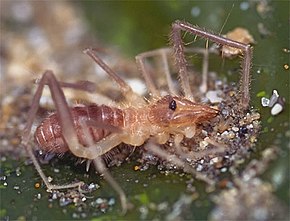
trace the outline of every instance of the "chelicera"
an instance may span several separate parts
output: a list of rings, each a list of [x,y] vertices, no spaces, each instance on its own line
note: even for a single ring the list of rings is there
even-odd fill
[[[251,46],[211,33],[185,22],[175,21],[172,25],[171,39],[175,61],[181,86],[182,95],[177,92],[170,75],[167,70],[165,73],[169,90],[167,95],[161,95],[154,83],[153,79],[145,68],[144,60],[148,57],[158,55],[165,56],[166,50],[157,50],[140,54],[136,58],[137,64],[144,78],[150,97],[145,99],[133,91],[131,87],[112,70],[108,65],[104,63],[93,49],[87,49],[83,51],[98,64],[118,86],[123,96],[125,101],[115,106],[93,104],[81,107],[69,107],[61,87],[70,87],[82,90],[90,90],[89,84],[79,83],[72,84],[58,81],[53,72],[49,70],[45,71],[38,83],[38,87],[32,101],[25,130],[24,130],[22,142],[42,179],[49,190],[77,187],[82,186],[83,182],[65,185],[54,185],[49,182],[33,153],[32,148],[29,144],[32,125],[38,109],[43,89],[47,84],[49,88],[57,111],[48,116],[37,128],[34,137],[40,149],[56,153],[70,152],[76,156],[93,162],[97,171],[103,174],[106,179],[119,195],[123,211],[127,211],[127,199],[125,193],[107,170],[101,157],[103,155],[122,143],[134,146],[140,146],[149,140],[152,144],[152,152],[160,157],[167,158],[166,152],[157,146],[165,143],[173,136],[176,148],[182,148],[181,141],[185,138],[194,139],[197,124],[210,121],[220,113],[218,108],[205,104],[196,102],[191,90],[181,31],[187,32],[212,41],[219,45],[232,47],[241,50],[243,54],[241,69],[242,73],[240,82],[239,103],[242,110],[248,110],[250,98],[249,94],[250,74],[252,51]],[[210,182],[204,175],[191,168],[188,170],[203,181]],[[186,163],[177,157],[171,159],[176,165],[185,167]]]

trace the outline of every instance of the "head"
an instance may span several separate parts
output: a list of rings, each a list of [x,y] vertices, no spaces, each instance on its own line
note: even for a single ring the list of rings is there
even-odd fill
[[[190,126],[196,123],[201,123],[209,120],[213,118],[218,115],[218,110],[207,105],[195,103],[185,98],[167,95],[163,97],[151,106],[150,117],[150,122],[160,126],[167,127],[185,127]]]

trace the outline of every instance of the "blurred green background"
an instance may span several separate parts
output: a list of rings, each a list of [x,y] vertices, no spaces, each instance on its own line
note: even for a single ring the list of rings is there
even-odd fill
[[[268,169],[262,176],[263,180],[271,182],[275,188],[275,193],[286,205],[289,199],[289,70],[285,70],[284,65],[289,63],[289,53],[283,52],[285,48],[289,50],[289,1],[267,1],[270,10],[260,10],[258,1],[106,1],[73,1],[73,5],[81,10],[86,19],[92,33],[106,45],[115,47],[126,56],[134,61],[134,56],[142,52],[162,47],[168,46],[168,36],[172,22],[177,19],[187,21],[212,31],[225,33],[236,27],[243,27],[249,30],[255,39],[253,65],[252,73],[253,77],[251,88],[251,105],[258,109],[262,117],[262,131],[257,144],[258,152],[252,157],[259,159],[259,151],[274,145],[278,146],[281,151],[279,158],[271,163]],[[100,215],[90,209],[78,212],[74,206],[60,207],[57,201],[48,202],[48,196],[44,189],[33,189],[34,184],[41,180],[32,166],[24,166],[23,162],[11,161],[1,162],[1,173],[7,175],[8,186],[1,185],[1,220],[8,216],[13,220],[47,220],[52,219],[56,220],[87,219],[99,220],[122,219],[142,219],[142,205],[155,207],[163,202],[167,203],[169,209],[182,195],[186,195],[186,181],[191,177],[187,175],[171,174],[167,175],[161,174],[157,168],[151,167],[147,170],[142,172],[133,170],[134,162],[124,164],[110,169],[115,178],[124,189],[136,208],[123,217],[119,215],[119,205],[116,194],[104,180],[97,181],[101,185],[100,189],[94,192],[95,196],[114,197],[118,206],[113,206],[110,212]],[[202,182],[196,182],[200,197],[193,202],[183,219],[206,220],[213,207],[211,199],[212,195],[207,195]],[[286,98],[285,110],[279,116],[271,117],[269,109],[262,108],[257,94],[263,90],[269,98],[273,89],[277,89],[280,95]],[[55,166],[60,169],[61,173],[52,177],[59,182],[76,179],[97,182],[91,171],[90,177],[83,177],[84,167],[76,167],[68,161],[60,162]],[[163,213],[150,208],[146,219],[164,220],[167,211]],[[45,172],[50,174],[51,165],[44,165]],[[16,167],[21,167],[21,175],[17,176],[15,172]],[[14,187],[19,186],[21,193]],[[277,173],[280,177],[277,182]],[[37,199],[40,192],[41,198]],[[238,77],[232,77],[235,81]]]

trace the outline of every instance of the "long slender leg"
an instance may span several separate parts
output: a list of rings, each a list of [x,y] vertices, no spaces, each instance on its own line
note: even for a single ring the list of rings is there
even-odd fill
[[[142,97],[135,93],[129,85],[121,78],[106,64],[97,56],[94,49],[91,49],[89,48],[82,51],[94,60],[109,76],[119,87],[122,94],[126,99],[129,103],[136,105],[144,106],[146,103]]]
[[[39,164],[32,151],[31,146],[28,145],[29,137],[33,121],[39,107],[39,103],[42,93],[44,86],[47,85],[49,86],[52,97],[55,103],[58,116],[60,120],[60,124],[62,128],[63,135],[72,153],[73,153],[77,156],[89,159],[94,159],[95,164],[99,172],[103,173],[105,177],[112,186],[118,193],[120,197],[122,205],[123,211],[127,210],[126,203],[126,197],[123,191],[114,180],[110,175],[109,172],[104,169],[104,165],[97,159],[102,155],[114,147],[118,145],[121,141],[118,134],[113,134],[106,138],[100,141],[97,145],[93,145],[92,137],[88,136],[87,135],[88,143],[91,144],[90,147],[86,148],[79,144],[75,129],[74,128],[73,119],[67,103],[65,99],[64,94],[61,88],[61,84],[57,81],[52,71],[46,71],[43,75],[40,81],[32,102],[31,108],[28,114],[28,121],[25,129],[23,134],[22,143],[25,147],[34,164],[36,169],[40,175],[49,190],[56,189],[63,189],[77,187],[79,187],[84,184],[81,182],[65,185],[54,185],[50,184],[47,178],[41,169]],[[87,130],[86,134],[90,134]],[[83,126],[83,129],[88,127]]]
[[[149,74],[146,70],[145,66],[145,62],[144,60],[149,57],[157,56],[161,56],[163,64],[164,73],[165,73],[169,90],[170,94],[177,94],[177,92],[175,88],[170,74],[167,56],[171,51],[171,49],[169,48],[163,48],[151,51],[142,53],[136,56],[136,61],[137,65],[141,71],[142,74],[149,89],[153,96],[160,96],[160,94],[158,90],[155,86],[152,79]]]
[[[183,42],[182,41],[180,29],[177,25],[177,27],[174,26],[176,22],[172,24],[172,30],[171,37],[170,39],[173,45],[173,47],[177,68],[178,68],[179,76],[181,83],[181,87],[183,90],[185,97],[190,100],[194,100],[193,97],[189,82],[189,78],[187,70],[187,62],[185,58]]]
[[[103,174],[105,179],[118,194],[120,199],[122,210],[122,214],[125,214],[128,208],[127,199],[125,194],[123,190],[111,175],[105,165],[102,158],[100,157],[96,157],[93,161],[97,171],[102,174]]]
[[[252,51],[251,46],[217,35],[211,33],[201,29],[188,23],[176,20],[172,25],[172,34],[171,38],[173,45],[175,53],[177,66],[179,70],[179,73],[184,91],[186,97],[191,95],[189,84],[186,83],[188,78],[187,69],[186,70],[187,63],[184,54],[184,48],[181,36],[181,31],[185,31],[190,33],[194,35],[197,35],[201,37],[206,38],[218,44],[225,45],[243,50],[243,58],[241,68],[242,66],[242,75],[240,83],[240,97],[241,95],[240,102],[241,106],[244,110],[248,108],[249,104],[250,96],[249,92],[250,80],[250,73],[251,65]]]
[[[174,86],[174,84],[172,80],[171,75],[169,70],[169,66],[167,56],[168,52],[172,51],[170,50],[171,51],[167,50],[166,51],[163,49],[164,50],[160,49],[162,50],[160,51],[164,67],[164,71],[166,76],[168,87],[171,94],[172,95],[176,95],[178,94]]]
[[[205,139],[207,142],[215,147],[214,149],[208,149],[197,152],[187,151],[185,152],[181,149],[183,149],[183,145],[182,147],[179,141],[179,143],[175,143],[175,145],[177,153],[176,155],[185,160],[189,159],[194,160],[200,159],[207,156],[211,155],[215,155],[220,153],[224,153],[227,147],[226,146],[226,145],[218,143],[215,141],[209,138]]]
[[[74,130],[73,122],[71,114],[63,93],[63,92],[52,71],[46,71],[39,82],[39,85],[34,96],[29,113],[28,114],[28,119],[27,124],[24,130],[22,138],[22,143],[25,147],[35,166],[35,167],[45,183],[48,189],[56,189],[69,188],[79,186],[84,183],[81,182],[76,184],[62,185],[53,185],[49,183],[47,178],[42,171],[40,166],[32,152],[31,148],[28,144],[29,139],[32,125],[38,109],[39,107],[39,103],[42,93],[43,89],[46,84],[49,86],[52,96],[61,119],[61,125],[64,129],[64,127],[71,128],[72,134],[66,134],[66,137],[70,136],[73,140],[75,139],[78,143],[76,134]]]
[[[86,137],[85,135],[86,143],[90,145],[89,146],[89,156],[87,157],[88,161],[87,167],[89,167],[90,162],[93,161],[96,169],[100,174],[103,174],[105,179],[118,194],[119,196],[122,208],[122,213],[124,214],[126,213],[128,204],[127,203],[127,199],[125,194],[123,190],[114,179],[111,175],[107,168],[101,156],[102,155],[107,152],[111,149],[116,146],[120,143],[118,136],[116,133],[120,132],[118,128],[111,128],[112,133],[114,131],[116,132],[103,139],[95,144],[94,143],[93,138],[90,133],[88,127],[90,123],[85,120],[84,120],[80,122],[80,124],[84,133],[88,135]],[[97,126],[99,125],[94,125]]]
[[[58,81],[59,85],[63,88],[67,88],[68,89],[64,92],[67,99],[72,98],[76,100],[81,99],[81,100],[85,100],[92,103],[98,102],[98,106],[103,104],[115,107],[119,107],[119,105],[117,105],[115,101],[114,101],[108,97],[102,94],[96,93],[96,87],[95,83],[88,81],[80,81],[75,83]]]
[[[136,56],[136,63],[138,68],[141,72],[143,76],[148,89],[150,94],[154,97],[160,97],[160,94],[157,88],[154,83],[152,78],[148,72],[145,67],[145,64],[143,59],[149,55],[147,55],[145,54],[149,52],[145,52],[145,53],[140,54]]]
[[[23,147],[25,147],[27,152],[31,159],[38,173],[42,179],[46,186],[48,191],[50,191],[56,189],[65,189],[79,187],[79,188],[84,185],[84,182],[81,181],[79,182],[69,184],[61,185],[57,185],[51,184],[46,176],[43,172],[40,165],[32,151],[32,149],[30,145],[26,146]]]
[[[28,116],[27,124],[24,130],[22,138],[22,144],[27,147],[30,135],[31,128],[39,106],[39,102],[41,97],[44,86],[47,85],[49,86],[52,97],[55,104],[57,113],[60,120],[60,125],[62,129],[63,136],[68,144],[71,152],[76,156],[85,158],[92,159],[103,154],[109,150],[103,150],[94,146],[87,148],[84,147],[79,143],[76,132],[74,127],[73,120],[71,113],[63,92],[60,85],[52,72],[53,71],[46,71],[43,75],[38,84],[38,87],[35,93]],[[104,146],[112,148],[121,142],[118,138],[116,138],[111,140],[107,139],[103,141],[104,145],[100,147]],[[35,165],[36,168],[40,168],[40,166]],[[93,158],[88,157],[93,155]],[[40,170],[37,171],[41,174]]]
[[[93,82],[87,81],[81,81],[74,83],[63,82],[59,81],[59,83],[61,87],[65,87],[78,90],[86,91],[91,93],[95,92],[96,88],[96,86]]]
[[[207,91],[207,86],[208,70],[209,55],[208,42],[207,40],[206,47],[206,48],[203,53],[203,57],[202,74],[202,82],[200,86],[200,90],[203,94],[204,93]]]
[[[207,92],[208,80],[208,76],[209,58],[209,54],[212,53],[216,53],[217,55],[217,51],[215,48],[211,47],[209,49],[208,45],[208,41],[207,40],[206,48],[186,48],[183,50],[187,53],[195,53],[200,54],[203,56],[202,67],[202,81],[200,87],[199,87],[201,92],[203,93]]]
[[[30,137],[30,133],[33,122],[39,107],[39,102],[45,85],[48,85],[54,102],[55,102],[56,108],[57,111],[61,120],[61,126],[66,128],[71,127],[72,132],[71,136],[67,133],[66,136],[68,137],[73,137],[77,142],[77,137],[75,132],[73,128],[73,121],[72,116],[69,110],[69,107],[65,99],[65,97],[60,85],[56,79],[52,71],[48,70],[47,69],[38,83],[38,87],[33,98],[32,103],[30,109],[28,113],[28,118],[26,126],[23,133],[22,140],[23,145],[27,145]]]
[[[209,184],[209,185],[213,185],[214,184],[213,180],[210,179],[206,177],[206,175],[199,172],[195,170],[192,166],[185,162],[180,159],[179,158],[177,155],[174,155],[170,154],[164,150],[162,150],[159,146],[154,143],[154,141],[151,141],[146,144],[146,148],[152,153],[157,156],[173,163],[179,167],[184,169],[184,171],[192,174],[198,179],[203,181]]]
[[[101,156],[120,144],[121,143],[122,143],[121,137],[119,133],[114,133],[106,137],[94,144],[92,144],[88,147],[83,147],[85,148],[75,150],[74,147],[69,146],[71,151],[76,153],[78,155],[75,155],[86,159],[94,159],[97,157]],[[90,133],[85,133],[88,134]]]
[[[80,100],[84,100],[91,103],[96,103],[96,100],[98,105],[102,105],[103,104],[112,107],[117,107],[121,106],[119,105],[114,101],[110,98],[102,94],[98,93],[88,93],[84,91],[68,91],[70,92],[65,92],[65,96],[69,99]]]
[[[68,105],[63,92],[60,85],[54,75],[53,72],[48,70],[43,75],[40,81],[39,80],[39,85],[35,93],[28,116],[28,119],[26,127],[24,131],[22,139],[22,143],[26,146],[29,140],[29,137],[33,121],[36,115],[36,113],[39,107],[39,103],[42,93],[44,86],[47,85],[49,86],[52,97],[55,104],[58,117],[60,120],[60,125],[62,129],[62,134],[66,141],[72,153],[76,156],[81,157],[85,156],[83,152],[85,148],[79,143],[76,132],[74,126],[73,119]]]

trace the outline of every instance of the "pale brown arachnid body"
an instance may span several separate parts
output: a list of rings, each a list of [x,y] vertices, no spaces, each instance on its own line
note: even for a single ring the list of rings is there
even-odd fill
[[[175,91],[169,73],[165,71],[169,92],[167,96],[162,96],[154,84],[153,80],[147,72],[144,63],[145,58],[154,55],[166,55],[161,51],[144,52],[136,57],[137,64],[142,73],[151,97],[147,100],[133,92],[130,86],[123,80],[98,57],[93,49],[87,49],[83,52],[90,56],[109,76],[119,87],[125,101],[117,107],[96,104],[88,106],[70,108],[67,103],[61,87],[71,87],[88,91],[86,84],[70,84],[57,81],[52,71],[45,71],[40,81],[32,102],[31,108],[28,114],[28,121],[23,136],[23,142],[38,172],[49,190],[81,186],[82,182],[66,185],[53,185],[49,183],[34,155],[31,148],[28,144],[32,125],[38,109],[40,100],[44,86],[48,85],[57,110],[42,122],[35,132],[35,139],[41,149],[57,153],[63,153],[69,151],[78,157],[93,161],[98,172],[103,173],[105,178],[119,194],[123,210],[127,210],[127,205],[125,193],[110,175],[100,157],[121,143],[137,146],[144,144],[148,139],[157,144],[163,144],[167,142],[170,136],[174,137],[176,148],[180,147],[180,144],[184,137],[189,138],[194,137],[196,125],[205,121],[209,121],[219,115],[219,110],[206,104],[196,103],[190,87],[184,48],[181,36],[182,31],[205,38],[218,44],[237,48],[243,52],[242,73],[240,84],[240,105],[243,110],[248,109],[249,101],[250,70],[252,53],[250,45],[246,45],[205,31],[186,22],[176,21],[172,24],[172,33],[171,38],[177,68],[183,93],[183,97]],[[153,144],[152,153],[166,158],[166,153]],[[177,157],[172,160],[178,167],[186,164]],[[190,171],[207,182],[205,177],[195,171]]]

